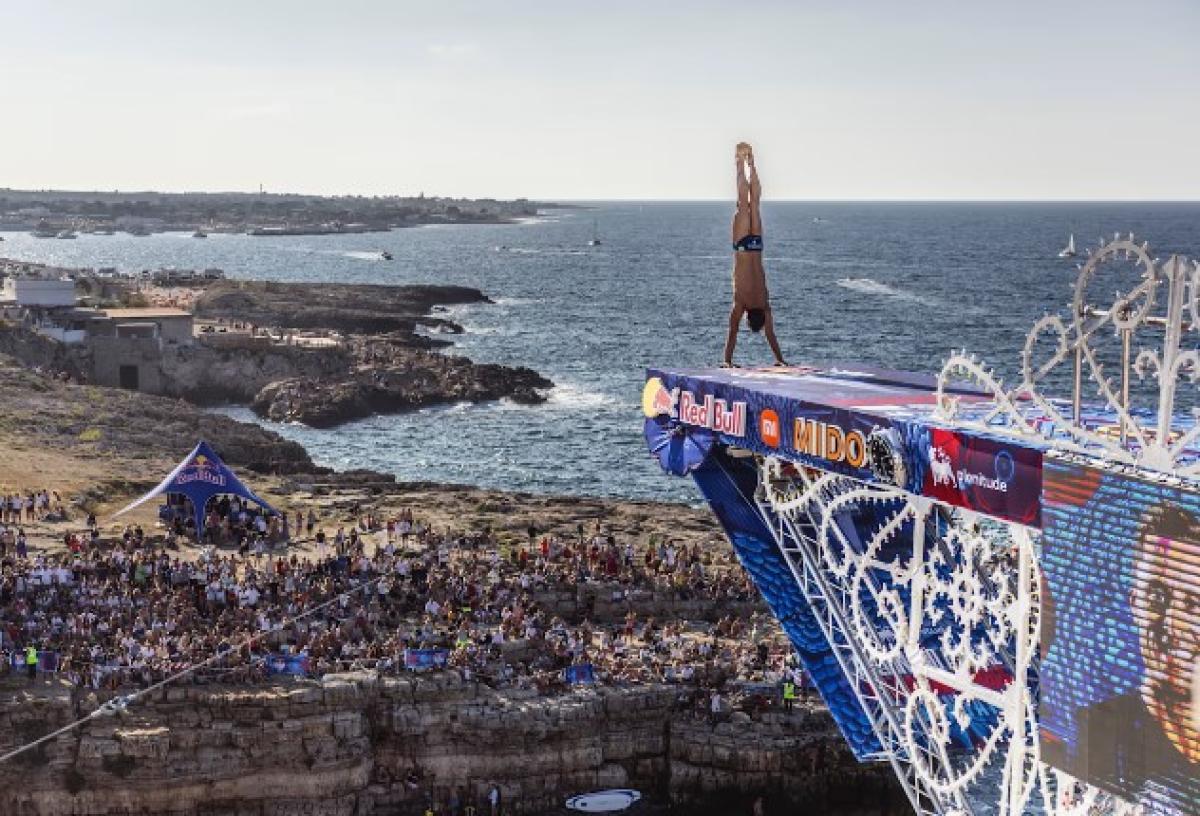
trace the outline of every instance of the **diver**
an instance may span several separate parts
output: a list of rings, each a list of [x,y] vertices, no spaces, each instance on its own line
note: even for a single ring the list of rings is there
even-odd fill
[[[733,303],[730,314],[722,367],[732,367],[739,326],[743,313],[751,332],[764,331],[777,366],[786,366],[776,338],[762,258],[763,234],[760,210],[761,187],[751,146],[742,141],[736,147],[736,168],[737,204],[732,223],[732,237],[734,256],[733,279]]]

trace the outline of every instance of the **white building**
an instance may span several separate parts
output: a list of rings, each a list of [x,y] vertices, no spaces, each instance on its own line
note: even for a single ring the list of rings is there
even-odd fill
[[[74,281],[67,279],[49,279],[18,277],[5,278],[4,284],[0,291],[0,304],[21,307],[41,307],[46,308],[74,306],[76,302]]]

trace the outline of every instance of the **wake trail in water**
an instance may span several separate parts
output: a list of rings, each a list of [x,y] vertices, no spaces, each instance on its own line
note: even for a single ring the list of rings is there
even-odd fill
[[[552,407],[587,408],[591,409],[608,408],[618,408],[623,406],[622,401],[601,391],[570,382],[559,382],[550,390],[546,405]]]
[[[921,295],[889,285],[868,277],[854,278],[847,277],[837,280],[837,285],[845,289],[864,294],[878,295],[934,308],[943,308],[945,303],[934,297]]]

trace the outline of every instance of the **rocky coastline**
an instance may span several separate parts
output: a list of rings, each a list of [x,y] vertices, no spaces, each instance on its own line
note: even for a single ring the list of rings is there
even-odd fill
[[[771,813],[901,813],[903,806],[886,765],[858,765],[850,754],[821,706],[800,706],[792,715],[734,713],[719,723],[680,707],[678,688],[658,685],[578,690],[548,698],[517,690],[497,692],[447,672],[399,676],[360,672],[258,688],[170,687],[118,715],[103,715],[0,768],[0,812],[60,816],[132,816],[138,814],[273,816],[302,813],[311,816],[418,816],[431,801],[444,804],[452,795],[480,807],[490,786],[500,787],[506,814],[560,813],[565,792],[612,787],[638,787],[654,802],[688,813],[742,813],[754,797],[763,796]],[[19,691],[0,704],[2,746],[43,734],[95,709],[101,700],[58,689],[39,692]]]
[[[528,405],[543,402],[553,382],[527,367],[480,363],[438,351],[452,343],[439,335],[461,334],[463,328],[435,311],[453,305],[491,303],[481,290],[455,286],[403,286],[287,283],[259,281],[221,281],[207,284],[193,295],[191,306],[202,329],[195,343],[126,343],[121,350],[123,362],[137,361],[154,373],[143,377],[152,393],[204,406],[226,403],[247,404],[262,418],[327,428],[379,413],[410,411],[434,405],[511,399]],[[86,383],[113,341],[67,345],[54,341],[21,325],[0,321],[0,351],[30,366]],[[151,298],[167,299],[170,293],[150,291]]]

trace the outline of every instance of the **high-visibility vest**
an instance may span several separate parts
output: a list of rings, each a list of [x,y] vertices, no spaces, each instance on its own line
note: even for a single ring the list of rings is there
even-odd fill
[[[791,682],[785,682],[783,689],[783,696],[785,700],[795,699],[795,685]]]
[[[36,665],[38,661],[38,654],[36,648],[32,646],[26,648],[25,661],[26,665]]]

